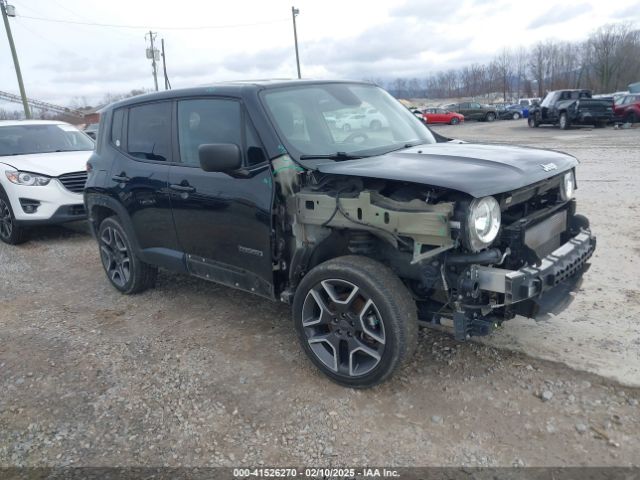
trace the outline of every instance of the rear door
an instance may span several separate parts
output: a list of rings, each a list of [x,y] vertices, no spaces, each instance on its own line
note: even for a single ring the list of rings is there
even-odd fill
[[[170,101],[138,105],[117,110],[113,113],[113,125],[111,133],[111,142],[118,152],[111,171],[112,179],[116,185],[114,189],[119,201],[127,210],[137,240],[141,249],[156,249],[155,252],[163,253],[157,249],[177,249],[177,239],[172,216],[168,186],[169,163],[173,160],[171,138],[171,118],[172,106]]]
[[[273,279],[271,235],[272,181],[270,166],[258,137],[239,99],[208,97],[179,100],[175,106],[177,148],[173,151],[179,163],[170,167],[169,182],[174,220],[181,248],[187,255],[187,267],[192,274],[269,297],[273,295],[272,287]],[[199,167],[198,146],[213,143],[232,143],[238,145],[243,153],[243,168],[235,173],[205,172]]]
[[[477,102],[473,102],[469,104],[470,119],[479,120],[483,119],[484,113],[484,112],[481,105]]]

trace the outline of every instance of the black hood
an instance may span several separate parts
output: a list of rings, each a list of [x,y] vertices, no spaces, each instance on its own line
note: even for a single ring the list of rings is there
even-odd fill
[[[522,147],[464,143],[439,143],[419,146],[378,156],[354,160],[325,163],[316,167],[321,173],[365,177],[412,182],[451,189],[466,193],[474,197],[480,197],[515,190],[551,177],[575,167],[579,163],[573,156],[555,151]]]

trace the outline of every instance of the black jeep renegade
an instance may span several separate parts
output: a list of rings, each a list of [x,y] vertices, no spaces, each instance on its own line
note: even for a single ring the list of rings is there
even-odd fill
[[[282,81],[235,83],[150,94],[112,104],[103,112],[96,151],[89,161],[85,201],[108,279],[121,293],[134,294],[153,286],[158,267],[189,274],[292,304],[294,324],[303,348],[317,367],[337,383],[366,388],[384,380],[411,355],[416,343],[418,324],[452,327],[457,339],[489,334],[495,326],[518,314],[534,317],[550,298],[568,299],[566,287],[581,276],[596,246],[586,218],[575,213],[575,157],[547,150],[456,142],[433,133],[385,91],[371,84],[350,82]],[[348,117],[351,129],[340,128]]]

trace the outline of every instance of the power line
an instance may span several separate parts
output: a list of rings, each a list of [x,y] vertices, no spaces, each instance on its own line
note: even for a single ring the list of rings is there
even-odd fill
[[[218,29],[234,28],[267,25],[289,21],[289,19],[279,19],[270,21],[250,23],[240,24],[218,25],[196,26],[191,27],[159,26],[152,27],[159,30],[195,30]],[[138,25],[107,24],[103,23],[83,22],[70,20],[56,19],[19,15],[20,18],[55,23],[71,24],[101,27],[135,29],[145,29],[149,28],[148,26]]]

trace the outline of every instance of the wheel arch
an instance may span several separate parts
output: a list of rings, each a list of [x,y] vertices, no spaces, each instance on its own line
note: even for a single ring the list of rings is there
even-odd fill
[[[85,193],[85,204],[88,216],[88,220],[92,234],[96,237],[101,223],[107,218],[112,216],[116,216],[124,229],[135,253],[141,255],[141,250],[130,218],[125,208],[113,198],[98,194],[89,193]]]

